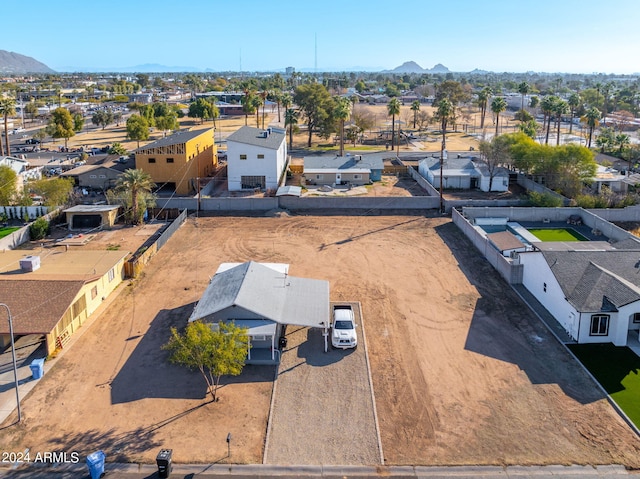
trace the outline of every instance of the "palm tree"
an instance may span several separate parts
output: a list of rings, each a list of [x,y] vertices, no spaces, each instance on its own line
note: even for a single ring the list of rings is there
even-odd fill
[[[543,128],[546,121],[546,131],[545,144],[548,144],[551,116],[553,112],[555,103],[558,97],[552,96],[546,96],[540,103],[540,107],[542,111],[544,116],[543,123]]]
[[[263,103],[262,96],[261,98],[260,94],[255,94],[251,99],[251,105],[256,114],[256,128],[260,128],[259,115],[260,107]]]
[[[530,89],[530,87],[528,83],[524,81],[518,85],[518,91],[521,95],[521,110],[524,110],[524,99],[525,95],[529,93]]]
[[[130,218],[133,224],[138,224],[142,221],[146,207],[146,202],[139,206],[139,198],[141,194],[147,197],[155,186],[149,174],[141,169],[126,169],[123,173],[117,180],[116,185],[117,190],[130,193],[131,197],[131,203]]]
[[[622,159],[623,151],[625,148],[629,147],[630,143],[630,139],[629,135],[622,133],[620,133],[615,136],[615,141],[618,146],[618,156]]]
[[[395,97],[390,100],[387,106],[388,114],[390,116],[392,116],[392,137],[391,150],[394,146],[395,134],[395,119],[396,115],[399,115],[401,106],[400,101]]]
[[[337,97],[336,100],[336,106],[334,110],[334,114],[336,118],[340,121],[340,152],[339,156],[343,157],[344,153],[344,124],[349,118],[351,114],[352,104],[350,99],[346,97]]]
[[[288,125],[289,131],[289,150],[293,149],[292,148],[293,142],[293,133],[298,123],[298,111],[291,108],[288,108],[285,112],[285,129]]]
[[[484,123],[485,119],[488,100],[491,96],[493,92],[490,86],[485,86],[478,94],[478,105],[480,109],[481,116],[480,127],[481,131],[484,127]]]
[[[574,93],[569,96],[568,101],[568,105],[570,109],[571,120],[570,125],[569,134],[573,133],[572,132],[573,121],[575,114],[576,109],[577,109],[580,104],[580,98],[579,94],[575,93]]]
[[[560,139],[560,128],[562,119],[562,115],[566,114],[569,110],[569,106],[567,102],[561,99],[557,99],[557,100],[553,106],[553,111],[556,116],[557,134],[557,141],[556,145],[559,145]]]
[[[496,124],[495,136],[498,136],[499,124],[499,117],[500,113],[506,110],[507,104],[506,100],[502,97],[495,97],[491,103],[491,108],[492,112],[497,116],[495,120]]]
[[[600,110],[595,107],[591,107],[584,115],[581,120],[587,125],[589,129],[589,133],[587,147],[590,148],[591,146],[592,138],[594,129],[597,127],[602,114],[601,114]]]
[[[245,88],[244,94],[241,100],[243,111],[245,115],[245,126],[247,126],[248,120],[248,115],[253,114],[254,110],[253,103],[253,92]]]
[[[413,113],[413,128],[415,131],[417,119],[417,115],[420,110],[420,101],[415,99],[412,103],[410,108]]]
[[[266,100],[269,93],[268,91],[264,90],[260,93],[261,104],[262,106],[262,129],[266,128],[265,127],[265,114]]]
[[[448,122],[454,113],[454,107],[450,100],[445,97],[438,102],[437,109],[435,113],[435,118],[439,120],[441,129],[442,137],[440,156],[440,180],[439,184],[440,200],[440,208],[441,212],[444,212],[443,188],[443,172],[444,154],[446,147],[446,130]]]
[[[0,98],[0,113],[3,117],[4,123],[5,145],[6,151],[6,156],[10,156],[10,144],[8,134],[8,117],[16,114],[15,105],[15,100],[12,98]],[[0,155],[2,152],[0,148]]]

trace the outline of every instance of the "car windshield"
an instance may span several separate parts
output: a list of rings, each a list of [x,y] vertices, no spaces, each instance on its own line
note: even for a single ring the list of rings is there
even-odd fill
[[[334,329],[354,329],[353,326],[352,322],[347,320],[337,320],[334,325]]]

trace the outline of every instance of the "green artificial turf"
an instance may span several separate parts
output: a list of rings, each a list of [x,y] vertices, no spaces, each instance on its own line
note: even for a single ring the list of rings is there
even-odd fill
[[[569,345],[570,349],[593,375],[612,398],[638,428],[640,426],[640,357],[627,347],[617,347],[610,344],[581,344],[579,345]]]
[[[0,228],[0,238],[1,238],[5,237],[14,232],[20,229],[20,227],[4,227]]]
[[[539,239],[544,242],[578,241],[587,241],[589,240],[571,228],[542,228],[540,229],[529,229],[527,230]]]

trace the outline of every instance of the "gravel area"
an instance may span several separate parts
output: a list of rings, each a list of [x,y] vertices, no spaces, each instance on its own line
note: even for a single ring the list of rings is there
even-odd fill
[[[370,465],[379,464],[381,460],[371,387],[367,366],[366,347],[359,308],[354,308],[358,326],[359,344],[356,350],[332,350],[329,343],[329,352],[324,353],[324,340],[321,329],[289,327],[287,331],[288,346],[283,353],[278,375],[265,457],[265,463],[282,465],[291,464],[322,465],[326,464],[349,465]]]

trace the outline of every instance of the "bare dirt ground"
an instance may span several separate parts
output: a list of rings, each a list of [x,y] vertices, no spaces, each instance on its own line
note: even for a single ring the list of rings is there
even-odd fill
[[[219,403],[208,402],[202,378],[169,363],[160,346],[167,341],[170,326],[182,327],[220,262],[249,260],[291,263],[291,275],[330,280],[332,301],[360,300],[367,327],[367,342],[386,464],[621,464],[640,468],[640,441],[620,419],[594,384],[448,219],[417,217],[283,217],[273,218],[202,218],[188,220],[146,268],[143,277],[122,289],[109,308],[93,321],[23,402],[23,424],[2,429],[4,450],[93,452],[101,447],[109,460],[153,462],[160,447],[173,447],[175,462],[261,462],[274,372],[270,367],[247,367],[241,376],[224,382]],[[226,435],[233,433],[232,458],[227,457]]]

